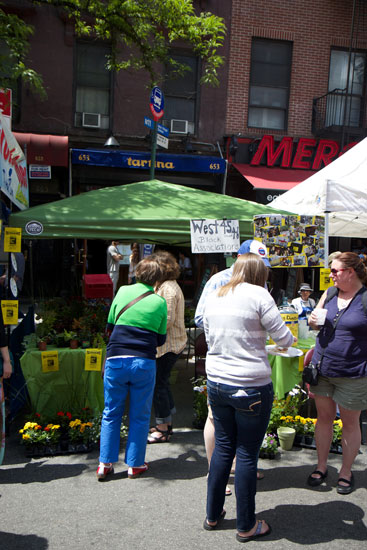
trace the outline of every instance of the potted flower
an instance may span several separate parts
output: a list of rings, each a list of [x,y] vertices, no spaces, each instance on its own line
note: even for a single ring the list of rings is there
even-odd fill
[[[71,349],[77,349],[78,347],[78,340],[77,338],[78,336],[76,332],[71,330],[71,331],[64,329],[63,333],[64,341],[69,343]]]
[[[23,428],[19,432],[22,437],[22,441],[28,448],[28,454],[31,456],[43,455],[47,454],[51,455],[56,453],[56,446],[60,439],[61,434],[60,429],[60,425],[50,423],[43,428],[38,422],[26,422]]]
[[[305,444],[308,445],[312,445],[314,444],[314,440],[315,426],[317,419],[308,418],[304,418],[304,436]]]
[[[343,424],[341,419],[337,419],[339,420],[334,420],[333,425],[333,436],[332,441],[331,450],[335,452],[342,452],[341,447],[341,441]]]
[[[278,446],[277,438],[276,438],[275,434],[271,433],[266,433],[263,440],[260,450],[260,458],[265,458],[274,459],[277,452]]]

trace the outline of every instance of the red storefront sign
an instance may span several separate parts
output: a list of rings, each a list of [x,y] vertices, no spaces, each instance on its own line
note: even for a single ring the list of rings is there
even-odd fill
[[[330,163],[341,154],[345,152],[358,142],[353,142],[346,145],[340,152],[340,146],[337,141],[326,139],[317,140],[312,138],[299,138],[295,152],[293,155],[294,145],[294,141],[293,137],[284,136],[277,146],[274,143],[274,135],[264,135],[259,144],[257,149],[250,162],[251,165],[256,166],[263,164],[264,159],[267,166],[272,167],[276,163],[283,168],[293,168],[311,170],[318,170]]]

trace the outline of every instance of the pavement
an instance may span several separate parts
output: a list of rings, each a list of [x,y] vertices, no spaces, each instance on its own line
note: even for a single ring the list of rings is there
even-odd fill
[[[4,463],[0,468],[0,550],[54,550],[65,549],[82,550],[92,548],[98,550],[177,550],[207,549],[216,550],[239,548],[236,539],[236,500],[234,494],[226,499],[227,514],[218,531],[206,532],[202,526],[205,514],[207,464],[205,454],[202,431],[193,428],[192,388],[190,379],[193,375],[193,362],[180,359],[174,372],[173,385],[177,411],[174,422],[174,435],[169,443],[148,445],[146,458],[150,469],[138,479],[127,479],[127,468],[123,461],[123,444],[121,450],[121,459],[109,481],[98,483],[95,474],[98,461],[98,452],[35,459],[25,458],[24,449],[19,443],[17,422],[13,423],[7,440]],[[249,543],[249,548],[255,547],[259,550],[276,546],[277,550],[294,549],[303,546],[332,550],[348,546],[348,550],[367,548],[367,497],[367,446],[362,446],[354,467],[356,490],[349,495],[343,496],[336,493],[335,486],[342,455],[330,454],[329,475],[326,484],[314,489],[306,486],[306,478],[315,466],[316,450],[296,448],[290,451],[281,451],[275,460],[260,459],[259,465],[266,477],[258,483],[256,502],[258,519],[264,519],[272,525],[272,533],[268,536]]]

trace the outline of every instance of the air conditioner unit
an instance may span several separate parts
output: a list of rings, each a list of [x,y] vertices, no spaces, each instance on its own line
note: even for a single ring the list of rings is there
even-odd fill
[[[171,119],[171,133],[182,134],[187,134],[188,132],[188,121],[186,120]]]
[[[82,125],[83,127],[96,128],[100,128],[101,116],[99,113],[89,113],[83,112],[82,115]]]

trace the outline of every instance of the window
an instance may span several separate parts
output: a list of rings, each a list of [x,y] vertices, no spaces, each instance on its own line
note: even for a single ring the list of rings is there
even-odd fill
[[[107,61],[106,57],[110,52],[109,46],[83,43],[78,43],[76,47],[76,100],[75,125],[96,128],[108,129],[110,125],[110,104],[111,82],[111,72],[107,70],[106,65]]]
[[[276,41],[265,39],[258,39],[254,38],[252,43],[251,58],[251,68],[249,98],[248,123],[248,127],[262,128],[284,130],[287,126],[287,118],[289,95],[292,53],[292,46],[291,42]]]
[[[195,127],[197,104],[198,72],[198,59],[193,56],[181,54],[175,54],[170,57],[179,63],[189,66],[190,70],[185,71],[183,76],[176,77],[172,76],[168,73],[164,85],[164,99],[165,103],[164,110],[164,119],[163,123],[171,128],[171,120],[187,121],[187,125],[182,123],[177,123],[174,127],[173,132],[175,132],[175,127],[178,133],[195,133]]]
[[[358,127],[362,124],[362,110],[364,95],[364,89],[366,58],[365,53],[351,53],[350,64],[349,63],[349,52],[340,50],[332,50],[330,58],[329,80],[326,110],[326,127],[334,125]],[[347,90],[348,72],[349,65],[349,71],[348,94]],[[345,104],[347,108],[345,113]]]

